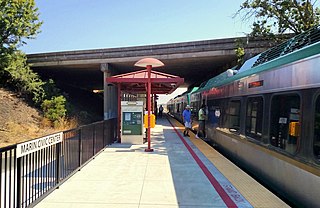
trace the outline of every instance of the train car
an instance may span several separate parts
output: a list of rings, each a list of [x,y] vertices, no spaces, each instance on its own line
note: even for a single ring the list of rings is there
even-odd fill
[[[166,104],[166,106],[167,114],[174,116],[172,114],[172,113],[174,109],[174,98],[170,99]]]
[[[181,94],[183,95],[179,95],[175,97],[176,98],[170,100],[167,104],[167,108],[169,109],[169,114],[174,117],[181,122],[182,120],[182,113],[184,109],[184,108],[188,103],[188,101],[186,93]]]
[[[256,56],[248,60],[238,71],[231,69],[209,80],[206,85],[191,94],[191,102],[194,108],[198,108],[199,102],[205,102],[208,107],[208,119],[206,123],[206,130],[208,138],[214,142],[218,148],[267,184],[279,193],[300,207],[320,207],[320,201],[320,60],[320,27],[318,26]]]
[[[190,94],[190,104],[189,104],[192,110],[192,129],[195,133],[198,129],[198,112],[202,104],[206,103],[205,98],[203,98],[203,94],[198,90],[201,89],[206,86],[207,82],[206,80],[205,82],[201,83],[197,90],[192,91]]]
[[[189,105],[191,106],[192,117],[196,117],[197,112],[190,104],[191,102],[191,93],[192,93],[198,89],[198,87],[194,87],[189,91],[187,91],[180,95],[179,95],[172,99],[167,103],[168,113],[174,117],[181,122],[183,121],[182,115],[184,108],[185,110],[186,105]]]

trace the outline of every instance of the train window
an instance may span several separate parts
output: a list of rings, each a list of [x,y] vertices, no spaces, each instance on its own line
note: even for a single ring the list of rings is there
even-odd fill
[[[248,98],[247,105],[246,127],[246,135],[247,135],[255,139],[260,139],[262,136],[262,131],[263,111],[263,98],[261,97],[255,97],[253,98]]]
[[[196,117],[197,115],[197,108],[195,104],[191,104],[190,108],[191,106],[191,113],[193,117]]]
[[[299,146],[300,130],[300,97],[297,95],[292,94],[288,95],[277,95],[272,98],[271,111],[270,136],[270,142],[273,146],[278,147],[292,154],[298,151]]]
[[[234,100],[230,101],[228,106],[227,113],[228,126],[230,131],[233,132],[239,132],[240,128],[240,107],[241,105],[240,100]]]
[[[313,151],[316,158],[320,161],[320,97],[319,95],[316,101],[315,117],[314,128],[314,138]]]
[[[177,113],[181,112],[180,111],[180,105],[182,104],[178,103],[177,106]]]
[[[208,125],[213,125],[211,126],[223,128],[224,126],[224,114],[225,114],[224,112],[227,101],[225,100],[209,100],[207,101],[208,109],[208,119],[207,121]]]

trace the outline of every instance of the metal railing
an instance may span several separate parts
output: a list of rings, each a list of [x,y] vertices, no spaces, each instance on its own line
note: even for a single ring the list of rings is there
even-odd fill
[[[98,153],[108,145],[114,142],[116,131],[116,118],[110,120],[102,121],[63,132],[63,137],[62,142],[48,146],[22,156],[17,157],[17,145],[13,145],[6,147],[0,149],[0,208],[23,207],[33,206],[58,187],[60,183],[64,181],[77,171]]]

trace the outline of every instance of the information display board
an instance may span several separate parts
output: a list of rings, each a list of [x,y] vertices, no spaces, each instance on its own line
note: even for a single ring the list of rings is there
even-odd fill
[[[142,135],[142,127],[141,129],[142,121],[142,112],[123,112],[122,118],[123,116],[123,135]]]
[[[121,101],[121,143],[139,144],[143,144],[143,102],[141,101]]]

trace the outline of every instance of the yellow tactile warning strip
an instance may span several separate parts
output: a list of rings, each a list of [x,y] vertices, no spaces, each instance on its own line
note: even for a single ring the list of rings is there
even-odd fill
[[[275,195],[256,181],[251,177],[218,152],[201,139],[197,139],[193,133],[191,133],[190,138],[191,142],[195,144],[200,151],[213,163],[216,167],[233,185],[250,203],[254,207],[264,207],[277,208],[290,207]],[[174,119],[169,118],[172,123],[182,131],[184,130],[183,125]]]

